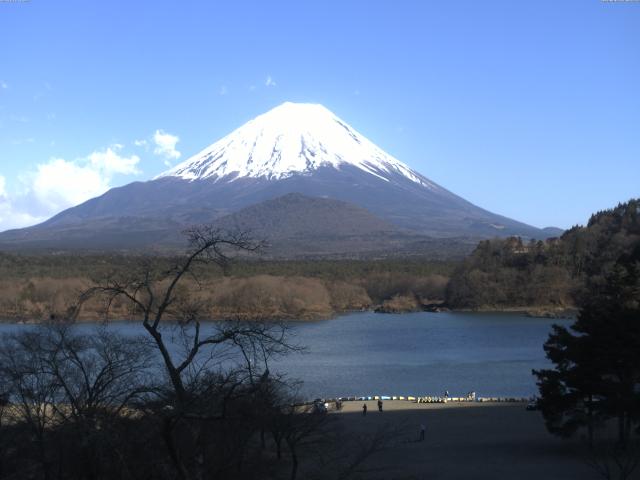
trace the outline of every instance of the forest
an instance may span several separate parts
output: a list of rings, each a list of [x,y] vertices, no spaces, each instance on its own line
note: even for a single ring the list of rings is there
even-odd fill
[[[482,310],[521,310],[537,315],[560,315],[579,306],[584,295],[586,280],[604,277],[621,254],[628,253],[640,240],[639,203],[637,199],[594,214],[585,226],[574,226],[560,237],[541,241],[514,237],[481,241],[465,260],[434,260],[422,257],[370,260],[264,260],[257,255],[232,261],[222,269],[211,265],[198,265],[199,277],[205,288],[197,288],[200,301],[207,304],[206,316],[213,319],[235,318],[254,319],[310,319],[327,318],[343,312],[373,309],[385,312],[417,311],[436,305],[453,309]],[[74,305],[80,292],[117,271],[134,271],[151,262],[158,271],[170,268],[177,258],[169,256],[136,256],[120,254],[85,255],[51,254],[33,255],[0,253],[0,319],[30,321],[65,316]],[[94,320],[100,317],[100,305],[94,303],[83,310],[83,319]],[[112,314],[127,319],[136,313],[116,305]],[[186,279],[184,288],[196,288]]]
[[[592,215],[586,226],[576,226],[566,231],[561,237],[540,241],[533,240],[526,242],[519,238],[487,240],[480,243],[471,255],[462,262],[453,272],[446,288],[446,303],[452,308],[479,309],[502,309],[512,307],[533,307],[554,310],[576,307],[582,303],[587,280],[595,281],[606,276],[620,256],[631,252],[640,240],[640,201],[636,199]]]

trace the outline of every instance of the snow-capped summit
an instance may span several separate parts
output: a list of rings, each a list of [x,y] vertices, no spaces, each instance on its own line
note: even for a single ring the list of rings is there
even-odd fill
[[[223,138],[182,163],[163,173],[159,177],[177,177],[188,180],[204,179],[232,181],[243,177],[264,178],[270,180],[278,180],[298,174],[309,174],[321,167],[329,166],[339,169],[346,164],[356,167],[387,182],[399,175],[430,189],[440,188],[398,160],[386,153],[322,105],[286,102],[250,121]]]

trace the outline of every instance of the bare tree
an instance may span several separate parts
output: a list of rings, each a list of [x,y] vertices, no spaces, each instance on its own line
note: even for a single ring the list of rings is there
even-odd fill
[[[227,270],[232,250],[254,251],[260,246],[245,235],[226,235],[208,227],[190,231],[191,251],[170,269],[161,269],[152,261],[141,262],[135,270],[112,275],[82,294],[75,316],[84,302],[92,298],[104,300],[106,319],[114,307],[126,305],[133,316],[140,319],[142,337],[119,335],[106,325],[86,331],[73,324],[43,326],[3,337],[0,347],[0,389],[7,388],[8,399],[0,404],[0,414],[7,409],[12,425],[7,434],[12,436],[10,474],[17,478],[51,479],[174,478],[199,480],[206,478],[263,478],[270,472],[286,470],[291,479],[308,474],[309,460],[321,451],[339,450],[344,439],[331,434],[329,416],[312,412],[296,401],[291,381],[269,372],[270,359],[300,349],[290,343],[286,326],[277,323],[245,322],[236,319],[203,324],[207,306],[198,300],[197,289],[205,288],[200,267],[212,263]],[[357,453],[330,471],[347,478],[381,443],[375,438],[349,450]]]
[[[76,333],[70,325],[57,325],[47,329],[43,362],[44,372],[56,380],[64,395],[64,409],[55,404],[56,411],[63,418],[72,418],[94,421],[96,416],[108,410],[109,414],[121,415],[127,406],[131,406],[136,399],[148,392],[150,371],[152,360],[150,349],[139,337],[125,337],[115,332],[97,328],[84,335]]]
[[[51,464],[52,462],[47,439],[51,427],[56,425],[55,407],[61,400],[59,385],[53,377],[42,373],[46,368],[43,363],[42,351],[44,338],[36,331],[27,331],[20,334],[5,336],[0,347],[0,367],[5,385],[9,391],[10,399],[8,410],[12,419],[21,421],[27,427],[33,440],[36,454],[36,460],[40,467],[42,476],[46,480],[52,478]]]
[[[622,445],[610,439],[605,439],[589,445],[584,459],[586,463],[590,467],[605,480],[627,480],[634,478],[634,474],[640,464],[640,440],[632,437],[626,445]]]
[[[279,423],[282,435],[287,445],[291,458],[291,465],[290,480],[296,480],[299,468],[301,449],[302,449],[317,442],[322,433],[321,427],[326,423],[326,415],[321,413],[315,413],[308,407],[301,411],[296,406],[288,407],[284,406],[277,420]]]
[[[99,285],[84,292],[80,297],[79,308],[88,299],[98,295],[106,297],[106,314],[108,315],[112,304],[117,300],[128,302],[133,311],[142,316],[142,324],[153,340],[162,357],[166,371],[175,391],[177,407],[186,401],[186,391],[183,379],[183,373],[192,363],[203,347],[217,345],[230,341],[244,333],[234,328],[222,329],[214,335],[202,337],[200,318],[202,314],[202,305],[192,300],[188,292],[178,289],[185,277],[190,276],[199,283],[193,267],[203,263],[214,263],[226,270],[230,263],[229,250],[257,251],[262,245],[251,240],[247,234],[227,234],[211,227],[200,227],[189,230],[187,234],[191,248],[190,253],[169,270],[159,272],[154,269],[152,262],[145,262],[137,272],[114,275],[102,281]],[[178,362],[171,353],[167,342],[162,335],[163,320],[170,319],[178,321],[183,328],[185,338],[190,337],[187,355]],[[187,335],[187,330],[193,331],[191,335]],[[251,334],[252,330],[247,330],[246,334]]]
[[[76,327],[68,325],[41,325],[22,332],[4,335],[0,347],[0,377],[7,392],[7,401],[3,408],[7,410],[13,433],[19,433],[26,429],[32,441],[14,439],[14,447],[22,447],[24,453],[35,452],[35,456],[41,467],[41,478],[60,477],[61,468],[72,479],[75,471],[78,477],[95,478],[107,467],[111,471],[118,470],[110,465],[121,450],[126,439],[116,433],[118,424],[133,411],[134,401],[148,390],[147,374],[151,358],[149,348],[135,339],[98,329],[84,333],[78,332]],[[13,454],[17,458],[23,454]]]
[[[182,479],[202,478],[208,450],[205,439],[211,433],[211,422],[222,421],[230,415],[229,404],[241,397],[254,397],[259,390],[256,380],[268,372],[268,361],[272,356],[283,354],[296,349],[287,342],[285,325],[275,323],[247,322],[236,320],[220,322],[202,327],[201,318],[206,317],[205,306],[185,288],[184,280],[188,277],[197,288],[204,288],[197,269],[202,265],[214,264],[226,271],[229,267],[231,252],[256,252],[263,244],[252,240],[247,233],[230,234],[211,227],[199,227],[188,231],[190,250],[172,269],[159,271],[148,261],[136,272],[111,276],[81,295],[79,306],[85,301],[96,296],[102,297],[105,301],[107,316],[114,302],[125,302],[141,319],[141,323],[161,357],[168,380],[168,389],[162,392],[154,411],[162,420],[162,437],[178,477]]]
[[[9,385],[0,369],[0,478],[3,478],[4,474],[5,459],[9,443],[7,439],[6,425],[8,420],[8,415],[7,415],[9,408],[10,396]]]

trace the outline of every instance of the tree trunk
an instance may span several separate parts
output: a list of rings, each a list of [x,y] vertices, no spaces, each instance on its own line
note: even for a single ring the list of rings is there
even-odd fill
[[[298,459],[296,450],[295,446],[292,442],[288,442],[289,448],[290,450],[292,463],[290,480],[296,480],[298,468]]]
[[[174,441],[172,423],[171,419],[165,417],[162,433],[163,438],[170,457],[175,467],[180,480],[189,480],[190,476],[186,468],[182,462],[178,451]]]
[[[282,455],[281,447],[282,437],[274,432],[271,432],[276,448],[277,459],[281,461]]]
[[[153,338],[163,358],[167,372],[168,373],[176,395],[176,399],[180,406],[184,403],[185,391],[181,376],[174,365],[169,352],[162,339],[162,334],[152,326],[145,323],[143,325]]]
[[[625,438],[624,436],[625,443],[625,447],[629,443],[631,435],[632,427],[632,421],[631,416],[628,412],[625,416]]]
[[[45,448],[43,439],[39,439],[38,443],[40,460],[43,474],[43,480],[51,480],[51,474],[49,462],[47,461]]]
[[[619,413],[618,416],[618,442],[620,447],[623,449],[626,443],[625,436],[626,438],[625,431],[625,417],[624,413]]]
[[[593,412],[592,403],[593,399],[591,395],[589,396],[588,411],[587,409],[588,415],[588,439],[589,447],[593,449],[594,433],[594,425]]]

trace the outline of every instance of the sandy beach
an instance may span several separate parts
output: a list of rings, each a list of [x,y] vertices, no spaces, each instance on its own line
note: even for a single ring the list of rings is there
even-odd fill
[[[526,411],[524,403],[467,403],[421,404],[404,401],[384,401],[383,412],[378,412],[375,401],[363,402],[344,402],[342,411],[331,413],[351,431],[372,433],[386,425],[398,429],[398,435],[391,446],[367,461],[366,465],[370,470],[361,478],[390,479],[509,479],[528,480],[593,479],[600,478],[592,468],[587,465],[581,452],[581,440],[563,440],[549,434],[545,429],[541,414],[537,411]],[[419,441],[420,424],[426,425],[426,437],[423,442]],[[362,417],[362,403],[367,403],[369,413]]]

